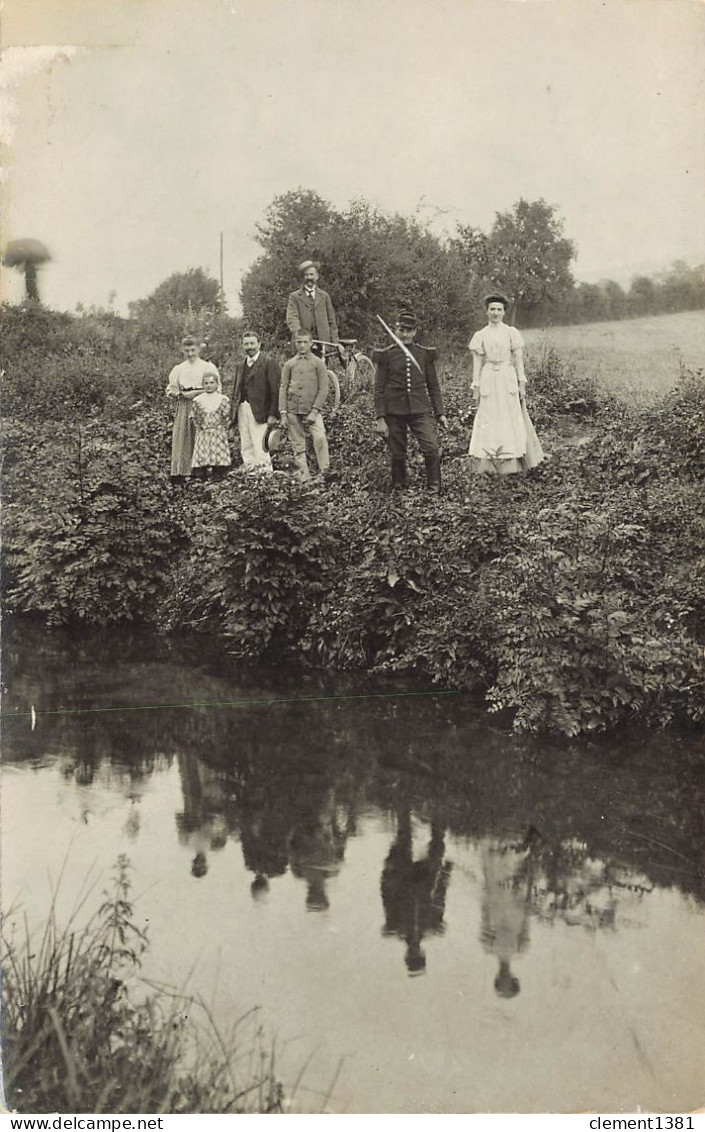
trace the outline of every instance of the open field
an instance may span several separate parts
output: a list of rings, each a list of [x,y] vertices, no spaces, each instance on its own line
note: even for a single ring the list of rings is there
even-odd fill
[[[538,329],[522,330],[529,353],[535,357],[549,346],[553,346],[563,359],[575,366],[576,373],[596,378],[609,389],[629,395],[642,396],[646,393],[661,393],[671,388],[682,364],[696,369],[705,367],[705,311],[692,311],[643,318]]]

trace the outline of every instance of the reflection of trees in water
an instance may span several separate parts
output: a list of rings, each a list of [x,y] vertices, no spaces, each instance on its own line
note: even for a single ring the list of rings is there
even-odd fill
[[[257,898],[269,890],[269,880],[290,871],[307,883],[306,905],[310,910],[324,910],[328,905],[327,881],[339,871],[348,837],[355,833],[358,801],[364,770],[360,760],[351,760],[343,748],[347,765],[341,767],[337,750],[341,745],[332,742],[327,725],[313,726],[310,711],[295,706],[280,713],[274,721],[267,711],[241,711],[229,718],[227,741],[219,749],[198,745],[199,751],[177,756],[184,799],[183,811],[177,818],[180,836],[196,849],[195,875],[205,875],[214,826],[240,839],[245,867],[252,873],[251,894]]]
[[[499,995],[509,999],[520,992],[520,984],[511,967],[513,960],[528,948],[531,916],[548,923],[562,922],[569,927],[579,926],[589,931],[616,930],[627,909],[632,910],[652,888],[647,879],[622,864],[592,856],[586,843],[573,840],[556,843],[548,843],[534,827],[530,827],[523,838],[485,837],[479,843],[483,877],[481,941],[485,950],[497,957],[499,967],[494,986]]]
[[[536,854],[535,867],[530,892],[532,913],[542,920],[549,922],[562,921],[569,926],[580,926],[587,930],[616,929],[618,912],[623,916],[627,909],[634,909],[653,888],[653,884],[646,877],[616,861],[592,856],[586,842],[567,841],[551,846],[541,846]]]
[[[620,736],[618,746],[563,743],[548,747],[489,728],[473,701],[460,696],[221,708],[134,710],[152,704],[205,703],[365,691],[371,684],[326,674],[232,668],[214,649],[212,672],[203,666],[208,642],[192,646],[118,631],[84,641],[69,634],[48,634],[23,623],[21,632],[5,639],[5,674],[11,689],[4,710],[56,710],[89,707],[118,707],[119,711],[39,716],[35,732],[26,717],[6,721],[3,738],[5,759],[58,757],[66,775],[81,785],[99,783],[138,800],[144,778],[176,756],[185,788],[180,833],[193,839],[194,859],[228,835],[238,836],[256,894],[291,866],[313,887],[312,904],[330,897],[325,874],[332,875],[364,807],[430,817],[450,834],[473,840],[508,837],[507,831],[536,828],[542,839],[532,847],[531,915],[594,927],[616,925],[616,910],[653,884],[675,886],[705,899],[705,783],[697,741],[660,736]],[[377,683],[372,690],[392,690],[394,685]]]
[[[441,935],[445,931],[444,919],[446,896],[452,866],[451,862],[445,860],[444,830],[442,825],[432,820],[429,840],[423,857],[414,859],[412,817],[410,805],[401,805],[397,811],[397,832],[384,864],[381,880],[381,892],[385,916],[383,935],[397,935],[407,943],[404,960],[410,975],[423,973],[426,968],[426,956],[421,942],[426,935]]]

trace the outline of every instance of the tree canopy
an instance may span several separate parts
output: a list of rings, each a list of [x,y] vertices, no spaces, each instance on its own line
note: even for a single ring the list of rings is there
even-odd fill
[[[174,273],[165,280],[147,297],[129,305],[131,316],[139,318],[149,314],[202,312],[207,311],[217,314],[224,312],[224,304],[219,282],[211,277],[202,269],[198,267]]]
[[[519,201],[509,212],[497,214],[492,230],[486,234],[473,227],[459,227],[454,238],[441,237],[418,218],[386,213],[360,198],[340,211],[311,190],[300,189],[275,197],[257,228],[257,238],[264,251],[243,278],[241,296],[245,317],[268,338],[281,339],[287,336],[284,320],[287,294],[298,286],[298,266],[305,258],[320,263],[322,285],[331,292],[342,333],[370,338],[377,328],[376,313],[389,320],[401,304],[411,304],[423,327],[450,338],[465,336],[468,322],[477,314],[484,288],[500,286],[514,297],[524,317],[543,304],[556,303],[574,286],[569,264],[576,253],[573,243],[562,235],[562,223],[554,207],[541,200],[535,202]]]
[[[423,325],[447,331],[467,317],[469,291],[464,265],[454,249],[417,220],[385,213],[363,200],[355,200],[341,212],[310,190],[298,190],[275,197],[256,233],[265,252],[243,277],[241,296],[245,319],[269,339],[285,339],[288,333],[284,321],[287,295],[299,285],[298,265],[307,258],[320,264],[321,285],[331,292],[342,335],[372,337],[378,329],[375,314],[391,319],[401,303],[411,303]]]
[[[520,326],[614,319],[705,307],[705,266],[692,268],[680,260],[658,278],[635,277],[627,290],[613,280],[576,284],[571,270],[577,247],[566,235],[557,207],[543,199],[531,201],[522,198],[506,211],[497,212],[489,232],[473,225],[458,225],[454,233],[441,235],[418,217],[385,212],[364,199],[354,199],[344,208],[338,208],[311,189],[299,188],[274,197],[255,229],[262,253],[243,275],[241,293],[244,320],[270,344],[288,341],[285,314],[288,294],[300,285],[299,263],[309,258],[319,265],[321,286],[331,293],[341,336],[357,336],[369,345],[384,338],[375,315],[391,321],[401,305],[410,305],[418,316],[422,339],[460,342],[485,317],[481,299],[489,289],[501,289],[513,302],[508,318]],[[130,305],[131,317],[150,322],[181,322],[185,330],[210,337],[212,326],[224,318],[224,303],[218,282],[199,267],[171,275],[148,297]]]
[[[539,310],[558,306],[574,286],[570,265],[576,254],[575,244],[563,236],[563,221],[557,216],[556,207],[541,199],[530,203],[522,198],[508,211],[496,215],[491,231],[487,235],[476,228],[459,226],[456,244],[468,266],[484,289],[500,288],[514,303],[516,320],[521,324],[534,321]]]

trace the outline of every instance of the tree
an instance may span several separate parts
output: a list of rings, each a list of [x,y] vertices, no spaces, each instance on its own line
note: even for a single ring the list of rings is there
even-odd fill
[[[257,239],[267,253],[289,259],[297,264],[307,257],[312,258],[320,249],[319,240],[335,220],[337,215],[333,207],[314,191],[299,188],[276,197],[266,210],[262,224],[256,225]]]
[[[288,335],[285,323],[286,298],[299,282],[298,265],[305,259],[324,261],[325,233],[336,228],[339,217],[331,205],[313,191],[301,188],[275,197],[266,210],[262,223],[256,225],[256,238],[265,251],[242,278],[241,299],[245,321],[264,337],[273,341],[286,339]]]
[[[146,298],[129,304],[130,315],[134,318],[142,318],[151,314],[202,312],[208,311],[214,314],[224,313],[224,302],[219,283],[200,267],[173,274],[164,281]]]
[[[653,313],[657,310],[658,299],[656,285],[651,278],[644,276],[638,276],[632,279],[628,295],[629,305],[632,313],[637,316],[643,316]]]
[[[600,321],[608,317],[605,312],[605,294],[600,285],[581,282],[574,290],[574,298],[578,321],[587,322]]]
[[[660,306],[663,311],[673,312],[697,309],[703,305],[702,269],[692,269],[684,260],[677,260],[672,265],[660,286]]]
[[[472,237],[467,254],[484,274],[483,282],[490,288],[501,288],[514,301],[516,320],[530,323],[549,308],[556,308],[575,286],[570,265],[576,254],[575,244],[563,236],[563,221],[556,215],[556,207],[541,199],[530,203],[522,198],[507,212],[497,213],[489,236],[483,240],[476,230],[470,229]]]
[[[38,268],[51,260],[51,256],[45,245],[40,241],[34,238],[22,238],[8,242],[3,261],[4,265],[8,267],[14,267],[23,272],[25,277],[26,300],[34,302],[40,302],[37,275]]]
[[[612,280],[606,279],[599,282],[599,287],[603,295],[604,318],[615,320],[625,318],[628,308],[628,298],[620,284]]]
[[[416,220],[382,212],[363,200],[355,200],[343,211],[338,211],[312,191],[300,189],[276,198],[266,211],[263,223],[257,227],[258,238],[265,250],[243,279],[241,295],[245,318],[267,337],[284,340],[289,336],[284,323],[287,294],[298,284],[298,266],[306,257],[320,263],[321,283],[331,293],[342,335],[359,336],[368,342],[380,332],[375,313],[391,319],[402,302],[412,305],[424,330],[450,335],[467,320],[468,288],[464,264],[457,251]]]

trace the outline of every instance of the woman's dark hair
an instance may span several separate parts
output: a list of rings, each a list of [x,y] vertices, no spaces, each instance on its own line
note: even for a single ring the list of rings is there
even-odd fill
[[[500,303],[503,305],[506,311],[510,305],[509,300],[503,293],[493,293],[486,295],[483,302],[486,309],[490,304],[495,302]]]

